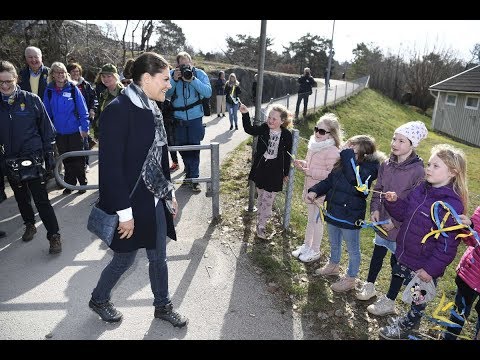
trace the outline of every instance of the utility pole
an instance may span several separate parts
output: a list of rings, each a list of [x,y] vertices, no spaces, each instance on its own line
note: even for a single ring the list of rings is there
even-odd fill
[[[328,91],[328,86],[330,81],[330,77],[331,65],[333,54],[333,40],[335,24],[335,19],[333,22],[332,36],[331,38],[330,51],[329,58],[328,62],[327,75],[325,79],[325,92],[324,101],[324,105],[325,107],[327,103]]]
[[[266,48],[266,30],[267,20],[261,20],[260,49],[258,64],[257,89],[255,103],[255,112],[254,125],[260,125],[263,120],[261,116],[261,108],[263,88],[263,82],[264,68]],[[255,210],[254,202],[255,198],[255,185],[253,181],[249,181],[249,202],[247,212],[254,212]],[[258,139],[257,137],[254,137],[254,141],[252,143],[252,165],[255,154],[256,147]]]

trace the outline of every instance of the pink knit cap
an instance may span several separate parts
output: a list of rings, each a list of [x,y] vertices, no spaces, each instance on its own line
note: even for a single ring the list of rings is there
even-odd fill
[[[403,135],[409,139],[414,147],[418,146],[421,140],[425,139],[427,137],[428,131],[424,123],[420,121],[412,121],[402,125],[395,130],[395,132]]]

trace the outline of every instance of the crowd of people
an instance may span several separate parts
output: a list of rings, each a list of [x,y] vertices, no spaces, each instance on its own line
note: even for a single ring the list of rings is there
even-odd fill
[[[123,316],[111,302],[112,290],[134,261],[138,250],[144,248],[147,254],[155,317],[166,321],[177,327],[184,327],[189,320],[174,309],[169,295],[166,250],[167,237],[176,241],[174,219],[179,210],[170,173],[179,169],[177,153],[170,153],[174,165],[170,165],[168,145],[199,145],[206,134],[202,119],[205,114],[202,100],[213,95],[210,80],[204,71],[194,66],[190,55],[183,51],[177,54],[175,68],[157,53],[146,52],[126,62],[122,76],[114,64],[106,63],[101,68],[93,85],[84,80],[80,63],[53,62],[50,68],[43,66],[41,49],[29,45],[25,51],[26,67],[18,73],[10,61],[0,60],[0,157],[0,203],[6,199],[4,177],[8,179],[25,226],[22,241],[31,241],[37,231],[31,198],[48,233],[49,253],[58,255],[62,250],[60,228],[46,188],[47,176],[55,167],[55,155],[90,148],[99,142],[99,208],[119,216],[118,228],[110,245],[113,255],[94,286],[88,306],[106,322],[119,322]],[[218,118],[229,112],[230,130],[238,130],[237,112],[241,112],[244,131],[258,139],[248,179],[255,184],[257,197],[256,238],[262,241],[271,238],[266,229],[276,195],[283,190],[292,165],[305,177],[302,196],[308,216],[304,242],[290,254],[305,264],[320,260],[325,221],[330,245],[329,261],[314,271],[319,276],[341,276],[330,288],[335,292],[356,291],[357,300],[366,301],[378,295],[375,284],[386,254],[390,252],[391,281],[386,295],[367,307],[367,311],[376,316],[396,315],[395,301],[403,285],[418,276],[418,288],[425,284],[435,287],[456,256],[465,226],[480,231],[480,206],[470,218],[466,213],[468,196],[465,154],[460,149],[444,144],[435,145],[426,166],[415,150],[429,133],[421,121],[406,122],[393,132],[389,157],[379,151],[374,138],[366,134],[355,135],[345,141],[340,119],[333,113],[323,114],[316,123],[309,140],[305,159],[294,159],[292,153],[292,122],[294,115],[283,105],[271,105],[266,121],[260,125],[252,124],[248,108],[240,101],[241,89],[235,74],[220,71],[215,85]],[[443,337],[448,340],[457,338],[479,294],[480,264],[480,241],[472,234],[463,238],[468,247],[457,267],[455,309]],[[428,301],[417,297],[405,314],[389,319],[389,325],[379,329],[379,336],[388,339],[407,339],[420,324]],[[360,232],[368,224],[376,230],[367,278],[360,288],[356,287],[361,263]],[[63,159],[65,183],[74,186],[87,184],[88,156]],[[199,177],[200,151],[179,151],[184,167],[186,184],[195,192],[201,191]],[[295,119],[302,100],[306,117],[308,98],[316,84],[307,66],[298,81],[300,86]],[[433,239],[431,209],[438,203],[444,204],[436,216],[443,219],[444,230],[439,240]],[[340,267],[343,240],[348,253],[348,267],[343,274]],[[370,217],[366,219],[367,199],[371,192]],[[478,317],[475,337],[479,337],[480,321]],[[474,308],[480,316],[480,300]],[[62,194],[69,195],[73,192],[66,187]],[[461,214],[457,218],[444,214]]]

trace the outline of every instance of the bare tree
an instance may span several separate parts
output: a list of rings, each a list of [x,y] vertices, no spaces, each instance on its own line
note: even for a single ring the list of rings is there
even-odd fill
[[[126,57],[126,51],[127,51],[125,39],[128,26],[129,22],[128,18],[126,21],[126,24],[122,38],[122,45],[123,55],[122,57],[123,61],[121,62],[125,63]]]
[[[134,57],[135,57],[134,50],[135,43],[134,38],[134,34],[141,22],[141,20],[139,20],[136,25],[134,29],[132,30],[132,34],[131,51],[131,56]]]

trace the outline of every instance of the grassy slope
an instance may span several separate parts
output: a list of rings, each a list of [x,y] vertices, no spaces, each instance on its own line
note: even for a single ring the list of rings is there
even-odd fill
[[[313,322],[320,338],[331,339],[376,339],[378,327],[386,324],[385,319],[369,315],[365,308],[375,299],[365,302],[356,300],[353,292],[339,295],[333,294],[328,286],[337,279],[325,279],[313,276],[314,270],[328,260],[329,246],[326,231],[322,243],[322,258],[313,264],[303,264],[292,257],[289,252],[302,243],[306,224],[306,209],[301,199],[303,184],[303,176],[296,172],[294,196],[292,206],[291,223],[289,231],[280,234],[281,225],[280,215],[269,225],[279,233],[273,237],[270,244],[260,243],[253,238],[254,218],[241,209],[248,203],[248,188],[245,188],[245,179],[248,174],[251,153],[249,142],[240,146],[238,151],[222,167],[222,195],[223,219],[242,218],[244,229],[239,230],[244,241],[251,243],[246,253],[265,271],[268,282],[274,282],[279,285],[287,300],[306,315],[321,316],[324,320]],[[345,131],[345,138],[359,134],[369,134],[375,137],[379,149],[387,154],[391,151],[389,145],[394,130],[403,123],[413,120],[422,120],[429,130],[428,138],[423,141],[416,152],[427,162],[431,147],[438,143],[450,143],[463,149],[467,155],[470,197],[468,214],[471,214],[474,208],[480,205],[480,168],[479,149],[456,142],[446,137],[431,131],[431,120],[417,113],[405,106],[400,105],[374,91],[368,89],[333,109],[323,110],[336,112]],[[465,247],[461,244],[456,258],[440,281],[437,289],[439,294],[445,293],[448,300],[453,301],[456,288],[454,281],[455,267],[464,251]],[[362,260],[359,278],[365,280],[373,248],[372,244],[373,230],[362,230],[361,235]],[[377,280],[377,289],[383,293],[387,292],[390,279],[389,262],[388,254]],[[301,137],[308,139],[311,134],[315,122],[322,113],[318,112],[309,116],[310,121],[298,127]],[[464,330],[464,335],[472,336],[476,315],[473,310],[469,321]],[[300,141],[297,158],[304,158],[306,151],[306,141]],[[433,310],[439,303],[440,295],[427,309],[427,314],[431,315]],[[347,254],[343,253],[341,266],[346,270],[347,264]],[[433,324],[424,320],[422,327],[425,331]],[[402,308],[401,294],[398,295],[397,306]],[[335,325],[332,331],[331,324]]]

